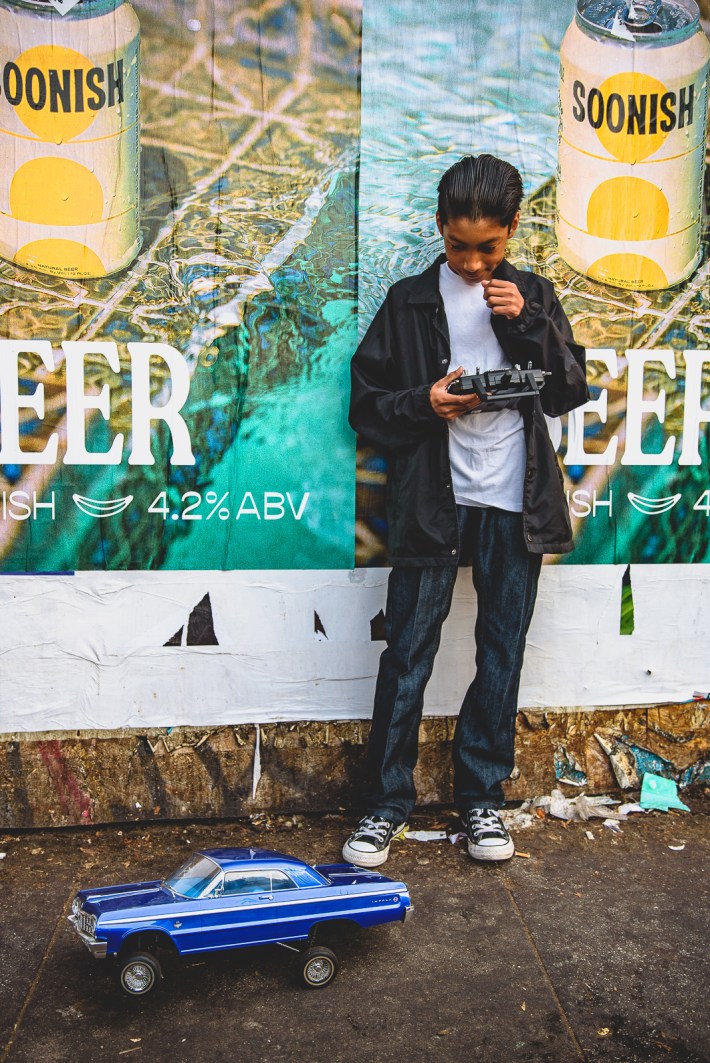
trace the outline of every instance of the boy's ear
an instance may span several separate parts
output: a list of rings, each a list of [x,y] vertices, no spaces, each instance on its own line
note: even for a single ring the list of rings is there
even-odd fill
[[[435,216],[436,220],[436,224],[439,232],[443,237],[443,224],[442,224],[439,212],[437,211]]]
[[[518,210],[515,215],[509,228],[508,237],[512,236],[516,230],[518,226],[520,218],[520,211]]]

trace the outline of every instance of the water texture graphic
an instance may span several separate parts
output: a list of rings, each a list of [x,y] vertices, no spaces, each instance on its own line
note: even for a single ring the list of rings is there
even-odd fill
[[[66,280],[4,262],[0,266],[0,340],[51,341],[56,367],[51,373],[36,352],[19,353],[20,392],[26,396],[44,387],[43,417],[27,405],[19,409],[21,451],[40,452],[57,435],[58,461],[46,464],[7,462],[0,467],[0,563],[7,572],[85,569],[347,567],[353,563],[354,441],[343,414],[348,362],[356,336],[355,172],[359,129],[359,9],[356,3],[201,0],[195,5],[139,0],[133,5],[141,25],[141,251],[132,266],[103,279]],[[173,347],[189,375],[189,395],[180,412],[188,431],[195,463],[170,464],[174,441],[165,421],[153,420],[150,433],[152,462],[128,463],[135,432],[135,370],[126,345],[155,343],[149,374],[150,403],[163,406],[178,385],[157,344]],[[110,411],[86,411],[86,450],[106,453],[120,432],[125,438],[120,464],[62,464],[67,431],[67,369],[60,344],[67,341],[115,343],[119,365],[113,369],[102,352],[85,355],[85,389],[90,396],[109,388]],[[103,502],[132,496],[131,505],[100,522],[73,504],[72,495]]]

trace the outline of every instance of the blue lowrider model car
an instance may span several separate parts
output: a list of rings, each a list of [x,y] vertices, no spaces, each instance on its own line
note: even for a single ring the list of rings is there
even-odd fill
[[[337,973],[337,959],[330,949],[314,944],[317,928],[329,923],[348,921],[364,928],[405,919],[412,907],[407,887],[378,873],[344,864],[311,866],[291,856],[263,849],[226,848],[197,851],[165,880],[82,890],[74,898],[70,920],[84,943],[96,958],[117,957],[119,983],[130,996],[143,996],[152,990],[163,977],[157,953],[164,949],[185,955],[277,942],[297,953],[299,972],[306,986],[318,989],[330,983]]]

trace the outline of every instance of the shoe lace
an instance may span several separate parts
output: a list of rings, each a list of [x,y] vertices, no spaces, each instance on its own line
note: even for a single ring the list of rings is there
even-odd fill
[[[355,837],[361,837],[366,835],[375,837],[380,841],[384,841],[392,825],[389,820],[379,817],[364,817],[360,822],[355,833]]]
[[[481,809],[476,808],[468,810],[466,818],[470,834],[480,834],[484,832],[504,838],[507,838],[507,831],[495,809]]]

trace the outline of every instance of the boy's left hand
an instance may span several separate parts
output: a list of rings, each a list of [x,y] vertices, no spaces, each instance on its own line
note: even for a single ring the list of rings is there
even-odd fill
[[[496,279],[488,281],[483,281],[484,297],[487,304],[493,314],[503,316],[511,320],[519,316],[525,305],[523,297],[517,286],[512,282]]]

